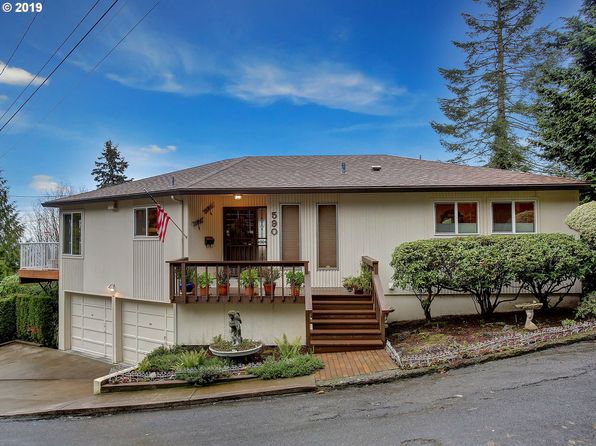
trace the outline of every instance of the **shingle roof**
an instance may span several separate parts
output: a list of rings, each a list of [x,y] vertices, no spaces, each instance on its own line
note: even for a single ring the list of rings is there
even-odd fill
[[[327,156],[252,156],[225,160],[62,198],[46,202],[47,207],[78,203],[144,197],[144,189],[155,195],[221,193],[271,193],[328,191],[361,192],[388,191],[460,190],[519,189],[579,189],[587,187],[587,183],[572,179],[480,167],[467,166],[388,155],[331,155]],[[346,172],[342,174],[341,163],[346,165]],[[371,166],[381,166],[380,170],[374,171]]]

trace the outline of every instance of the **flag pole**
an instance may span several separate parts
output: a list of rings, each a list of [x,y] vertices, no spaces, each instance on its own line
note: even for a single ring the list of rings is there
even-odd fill
[[[185,238],[189,238],[188,237],[176,222],[170,217],[170,220],[174,225],[181,233]],[[161,206],[155,199],[147,190],[146,188],[143,188],[144,192],[148,195],[155,204]]]

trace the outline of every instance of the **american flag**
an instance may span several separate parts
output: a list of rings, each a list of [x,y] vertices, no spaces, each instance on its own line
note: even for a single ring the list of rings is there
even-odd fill
[[[161,205],[157,204],[157,216],[156,227],[158,236],[160,241],[163,242],[165,241],[166,232],[170,219],[169,215],[166,212]]]

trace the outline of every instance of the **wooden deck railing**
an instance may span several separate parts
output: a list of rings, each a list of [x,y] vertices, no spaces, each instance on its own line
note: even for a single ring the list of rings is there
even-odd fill
[[[311,325],[313,308],[312,297],[312,291],[311,276],[309,271],[305,275],[304,290],[305,312],[306,331],[305,329],[306,337],[306,345],[309,346],[310,344],[310,338],[312,326]]]
[[[35,269],[39,270],[58,269],[59,242],[33,242],[29,243],[20,243],[20,269]]]
[[[170,300],[176,303],[228,302],[305,302],[310,292],[310,278],[307,261],[192,261],[184,258],[168,262],[170,270],[169,280]],[[294,273],[300,272],[304,274],[304,283],[299,288],[293,287],[287,277],[289,272]],[[254,274],[255,280],[254,287],[244,287],[241,279],[244,271],[246,275]],[[268,286],[266,279],[267,275],[277,277],[272,283],[276,286]]]
[[[385,325],[388,314],[394,310],[387,304],[379,275],[378,262],[379,261],[367,256],[362,256],[362,263],[369,268],[372,274],[372,286],[373,308],[375,310],[379,324],[379,328],[381,332],[383,343],[386,341],[385,329]]]

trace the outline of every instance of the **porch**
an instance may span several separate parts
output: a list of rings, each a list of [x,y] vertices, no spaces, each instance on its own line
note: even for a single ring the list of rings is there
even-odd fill
[[[304,305],[304,313],[306,344],[317,352],[364,350],[383,348],[385,343],[385,327],[387,316],[392,310],[387,304],[378,274],[378,261],[365,256],[360,260],[370,269],[372,278],[370,293],[354,294],[338,287],[312,287],[309,261],[192,261],[186,258],[169,261],[169,284],[170,302],[180,304],[285,304]]]
[[[18,274],[21,283],[30,283],[51,282],[58,281],[59,277],[59,242],[33,242],[29,243],[20,243],[20,267]]]

